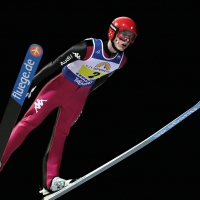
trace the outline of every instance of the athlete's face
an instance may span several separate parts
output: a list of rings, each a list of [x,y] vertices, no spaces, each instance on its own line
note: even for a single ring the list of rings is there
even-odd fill
[[[115,46],[118,50],[123,51],[129,46],[130,42],[130,41],[132,38],[133,34],[131,32],[127,31],[124,30],[124,31],[119,32],[116,36],[114,40],[114,42]]]

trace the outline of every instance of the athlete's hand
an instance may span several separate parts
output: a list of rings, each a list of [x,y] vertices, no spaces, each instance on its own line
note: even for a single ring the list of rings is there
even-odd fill
[[[38,86],[34,86],[26,95],[27,98],[29,99],[36,88]]]

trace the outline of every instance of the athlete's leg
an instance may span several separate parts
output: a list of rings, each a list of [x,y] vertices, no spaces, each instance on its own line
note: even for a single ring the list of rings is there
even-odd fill
[[[14,128],[12,132],[5,150],[1,161],[2,163],[2,168],[1,166],[0,171],[2,170],[7,161],[11,155],[21,144],[30,132],[39,125],[52,110],[60,106],[60,102],[62,98],[63,97],[59,95],[62,93],[58,90],[60,90],[60,84],[62,84],[63,80],[64,80],[61,74],[47,84],[41,91],[38,95],[35,101],[31,106],[22,119]],[[71,97],[71,94],[67,96]]]
[[[79,116],[83,108],[87,98],[90,88],[91,87],[81,87],[73,94],[72,98],[59,108],[59,110],[56,124],[55,125],[53,134],[46,153],[43,160],[43,185],[45,189],[50,189],[51,182],[54,177],[59,176],[59,172],[62,156],[64,146],[66,138],[66,137],[69,133],[71,127],[77,119]]]

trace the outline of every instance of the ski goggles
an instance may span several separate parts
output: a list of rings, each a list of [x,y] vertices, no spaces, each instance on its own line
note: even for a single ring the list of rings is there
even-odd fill
[[[132,32],[125,30],[119,30],[119,33],[118,31],[117,36],[120,40],[125,41],[129,40],[132,44],[133,43],[136,37],[136,36],[137,35]]]

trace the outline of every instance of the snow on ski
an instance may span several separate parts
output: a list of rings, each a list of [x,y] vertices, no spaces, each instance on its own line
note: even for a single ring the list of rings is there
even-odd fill
[[[11,133],[14,126],[16,122],[21,109],[25,99],[33,78],[38,67],[40,61],[43,54],[43,50],[42,47],[37,44],[32,44],[29,48],[26,54],[24,61],[22,65],[16,81],[12,92],[3,117],[0,126],[0,159],[1,159],[6,146]]]
[[[54,200],[58,198],[77,187],[82,184],[101,173],[107,169],[113,166],[119,162],[126,158],[132,154],[136,152],[150,143],[162,135],[175,126],[183,120],[189,116],[200,108],[200,100],[197,104],[178,117],[168,124],[149,137],[144,140],[132,148],[115,158],[91,172],[72,183],[68,186],[60,190],[45,197],[44,196],[44,200]]]

